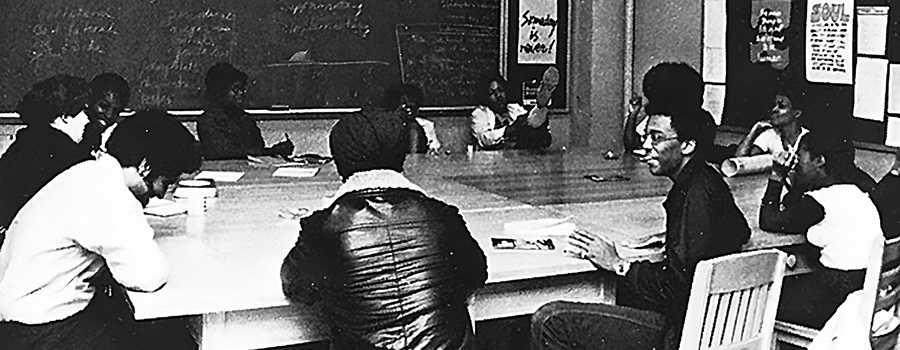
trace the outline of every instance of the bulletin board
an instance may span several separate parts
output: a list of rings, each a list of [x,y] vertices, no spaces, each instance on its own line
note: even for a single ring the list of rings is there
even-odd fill
[[[850,6],[841,6],[843,1],[801,0],[788,2],[771,0],[744,1],[728,1],[726,31],[725,94],[722,124],[747,127],[766,116],[771,108],[774,91],[779,84],[788,86],[796,97],[795,105],[802,110],[802,124],[811,130],[838,134],[862,142],[900,147],[900,89],[900,4],[900,0],[863,0],[849,1]],[[840,52],[841,46],[846,46],[846,53]],[[782,10],[770,11],[780,6]]]

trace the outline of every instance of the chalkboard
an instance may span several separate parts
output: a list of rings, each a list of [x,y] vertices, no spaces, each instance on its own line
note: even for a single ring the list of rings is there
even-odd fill
[[[755,27],[758,23],[752,23],[753,0],[729,2],[727,9],[726,42],[726,93],[722,124],[748,127],[768,114],[772,106],[772,99],[776,86],[783,85],[794,91],[796,104],[802,111],[801,123],[810,130],[837,134],[858,141],[884,145],[886,137],[886,122],[859,119],[853,116],[854,102],[854,85],[809,82],[805,75],[805,31],[807,0],[790,1],[790,25],[783,29],[783,47],[790,47],[788,65],[781,70],[766,62],[750,62],[751,44],[757,33]],[[900,63],[900,10],[900,0],[856,0],[855,6],[890,6],[886,55],[878,58],[886,58],[892,63]],[[856,40],[853,40],[854,66],[857,55]]]
[[[275,104],[299,108],[334,107],[358,107],[377,100],[388,85],[403,80],[427,85],[425,105],[454,106],[471,104],[472,63],[477,63],[482,68],[499,68],[500,0],[189,0],[45,0],[39,1],[11,0],[0,2],[0,21],[6,24],[0,31],[0,110],[11,110],[33,82],[60,72],[88,78],[105,71],[119,72],[132,84],[132,108],[161,107],[172,109],[195,109],[203,107],[203,78],[206,70],[215,63],[227,60],[251,77],[247,97],[249,107],[267,108]],[[401,75],[401,54],[406,62]]]

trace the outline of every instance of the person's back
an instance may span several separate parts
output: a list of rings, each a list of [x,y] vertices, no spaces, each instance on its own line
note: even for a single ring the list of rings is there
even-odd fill
[[[311,303],[321,302],[323,311],[332,327],[332,341],[335,349],[468,349],[474,345],[466,301],[471,294],[483,285],[487,277],[485,255],[471,235],[457,209],[430,197],[401,174],[409,143],[404,121],[395,112],[364,110],[342,118],[333,128],[329,140],[338,173],[344,181],[331,202],[301,221],[301,232],[296,244],[284,260],[281,273],[283,291],[290,300]]]
[[[324,305],[323,311],[328,314],[334,328],[334,344],[341,348],[364,344],[389,349],[460,349],[469,331],[466,299],[485,279],[484,258],[476,244],[471,238],[455,208],[409,189],[364,189],[343,195],[331,207],[302,220],[304,236],[309,248],[302,253],[308,263],[303,266],[335,267],[311,278]]]
[[[86,149],[78,147],[77,143],[81,140],[87,118],[83,111],[84,106],[87,101],[87,84],[81,78],[65,75],[57,75],[36,83],[17,106],[16,110],[27,126],[17,132],[16,139],[0,158],[0,244],[3,240],[3,233],[21,207],[42,187],[58,174],[73,165],[92,158],[90,152]]]

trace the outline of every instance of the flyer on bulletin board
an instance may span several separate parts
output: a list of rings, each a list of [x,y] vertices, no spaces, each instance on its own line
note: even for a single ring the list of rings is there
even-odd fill
[[[557,0],[521,0],[519,9],[518,24],[519,31],[518,42],[517,62],[521,64],[556,64],[558,29],[558,9]]]
[[[811,0],[807,2],[806,45],[806,77],[808,81],[815,82],[837,84],[853,84],[853,58],[852,54],[854,33],[854,0]]]

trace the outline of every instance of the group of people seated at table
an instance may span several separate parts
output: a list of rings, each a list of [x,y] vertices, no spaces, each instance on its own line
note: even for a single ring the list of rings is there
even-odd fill
[[[253,118],[242,107],[248,77],[227,62],[211,67],[206,78],[207,105],[197,124],[198,141],[182,124],[161,110],[138,111],[128,118],[119,117],[130,96],[127,81],[114,74],[101,74],[90,83],[70,75],[57,75],[36,83],[15,109],[26,125],[0,160],[0,349],[129,349],[139,347],[139,328],[125,290],[152,292],[164,287],[169,269],[142,211],[151,197],[163,197],[172,184],[200,169],[202,159],[241,159],[249,155],[289,157],[294,148],[289,138],[267,147]],[[576,255],[619,277],[616,305],[556,301],[542,306],[532,317],[532,348],[539,349],[677,349],[695,266],[703,260],[740,251],[751,235],[750,228],[721,174],[711,163],[727,152],[739,156],[771,152],[774,160],[760,207],[759,226],[765,230],[806,235],[810,257],[820,265],[812,273],[785,279],[778,319],[820,328],[850,292],[860,289],[873,244],[898,233],[896,195],[900,181],[900,153],[890,173],[877,183],[855,166],[855,147],[847,139],[817,131],[808,132],[799,126],[799,111],[789,92],[778,91],[768,120],[757,124],[735,149],[715,145],[716,122],[702,107],[702,89],[697,89],[698,73],[687,64],[666,62],[653,67],[642,81],[647,104],[636,100],[625,124],[626,149],[633,149],[652,175],[669,178],[673,184],[662,204],[665,211],[665,258],[656,262],[623,260],[603,232],[575,231],[568,239]],[[328,141],[342,185],[322,208],[301,219],[298,239],[281,266],[282,289],[288,300],[317,305],[331,328],[331,346],[336,349],[474,349],[476,345],[467,303],[488,278],[486,257],[456,207],[433,197],[403,175],[404,160],[409,152],[436,152],[441,149],[432,123],[416,113],[424,98],[419,87],[400,84],[388,89],[381,106],[347,114],[333,126]],[[506,100],[504,78],[491,74],[478,82],[479,106],[471,113],[471,135],[479,149],[542,148],[550,145],[548,106],[559,77],[554,68],[546,70],[534,106],[529,110]]]

